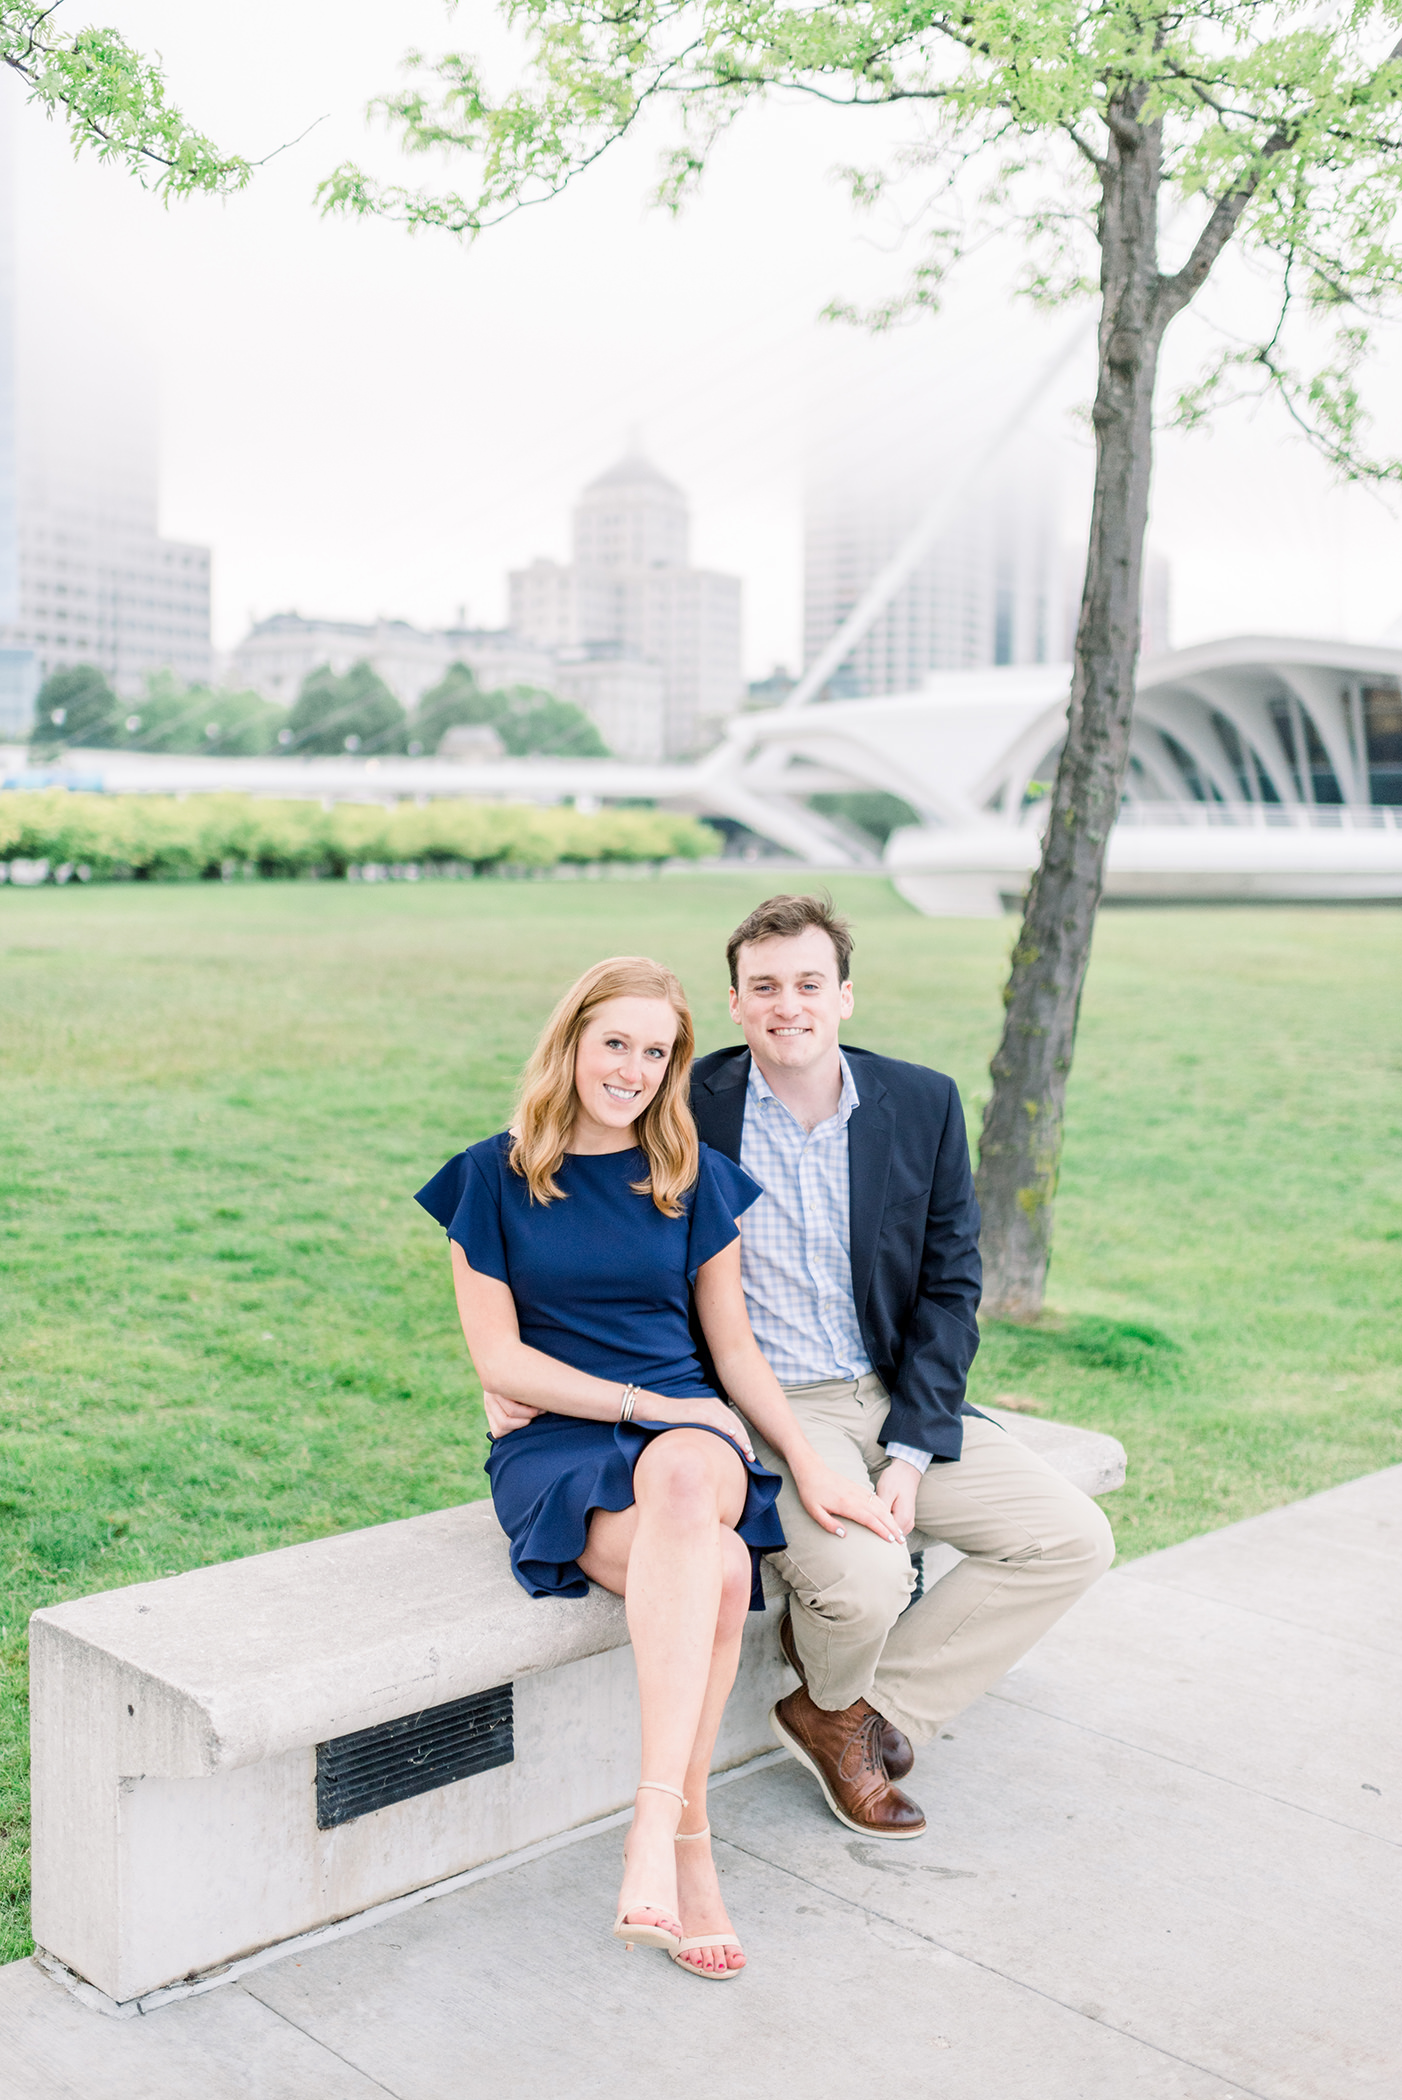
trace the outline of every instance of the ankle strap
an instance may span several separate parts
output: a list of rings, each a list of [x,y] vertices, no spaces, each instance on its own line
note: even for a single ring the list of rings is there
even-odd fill
[[[688,1804],[687,1797],[678,1789],[668,1784],[659,1782],[639,1781],[635,1791],[645,1790],[643,1789],[662,1791],[672,1795],[680,1801],[685,1808]]]
[[[711,1834],[709,1823],[700,1830],[692,1833],[675,1833],[675,1842],[688,1842],[697,1840],[707,1837]]]

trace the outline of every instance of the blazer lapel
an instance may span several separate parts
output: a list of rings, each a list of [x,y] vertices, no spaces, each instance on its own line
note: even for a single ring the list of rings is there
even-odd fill
[[[696,1103],[699,1134],[706,1143],[739,1165],[751,1054],[747,1050],[727,1062],[703,1084],[704,1102]]]
[[[873,1072],[854,1072],[861,1098],[848,1123],[850,1254],[854,1300],[859,1319],[864,1316],[882,1222],[893,1149],[895,1121],[887,1091]]]

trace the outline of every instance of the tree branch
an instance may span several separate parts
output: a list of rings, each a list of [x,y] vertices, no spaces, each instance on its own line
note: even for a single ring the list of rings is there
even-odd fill
[[[138,172],[144,162],[164,171],[159,186],[167,196],[200,189],[218,192],[242,188],[252,169],[243,157],[221,157],[210,140],[194,130],[167,101],[159,66],[140,57],[115,30],[88,28],[67,36],[44,33],[61,0],[47,6],[0,4],[0,63],[14,72],[50,114],[61,107],[78,148],[90,145],[102,159],[119,157]]]
[[[1294,128],[1278,128],[1261,150],[1261,164],[1217,201],[1185,264],[1173,276],[1159,276],[1156,305],[1164,324],[1192,301],[1233,235],[1241,217],[1258,190],[1269,162],[1290,148],[1296,135]]]
[[[1097,153],[1081,136],[1074,125],[1068,124],[1062,127],[1070,140],[1078,151],[1098,174],[1103,174],[1106,166],[1105,158]]]

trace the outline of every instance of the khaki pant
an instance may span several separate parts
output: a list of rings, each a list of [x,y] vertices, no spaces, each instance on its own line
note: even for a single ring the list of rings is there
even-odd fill
[[[815,1704],[833,1711],[865,1698],[917,1743],[926,1741],[1008,1670],[1112,1563],[1115,1543],[1100,1507],[995,1423],[966,1415],[960,1461],[929,1464],[916,1495],[916,1526],[926,1539],[947,1542],[966,1556],[907,1611],[915,1577],[908,1553],[848,1519],[845,1538],[834,1537],[805,1512],[783,1461],[755,1435],[756,1455],[784,1478],[778,1506],[788,1544],[770,1561],[789,1587],[796,1644]],[[888,1395],[877,1376],[786,1388],[799,1423],[820,1457],[854,1481],[876,1480],[890,1461],[878,1438],[888,1412]]]

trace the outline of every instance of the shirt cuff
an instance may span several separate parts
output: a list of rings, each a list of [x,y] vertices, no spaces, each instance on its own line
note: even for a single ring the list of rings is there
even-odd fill
[[[904,1460],[915,1467],[922,1475],[932,1461],[932,1454],[897,1442],[890,1442],[885,1447],[889,1458]]]

